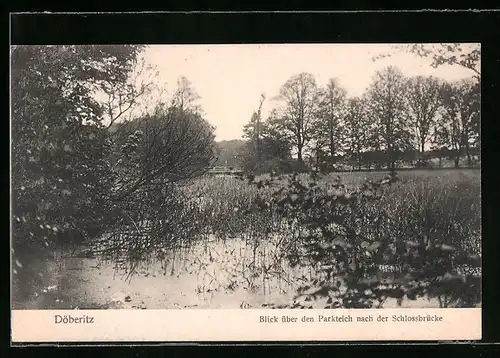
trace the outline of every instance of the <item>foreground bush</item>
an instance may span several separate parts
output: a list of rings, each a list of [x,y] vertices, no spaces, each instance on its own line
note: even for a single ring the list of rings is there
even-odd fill
[[[39,273],[29,265],[33,258],[48,259],[56,249],[76,246],[99,234],[108,220],[110,205],[108,198],[113,182],[113,175],[107,158],[110,149],[107,134],[102,123],[103,109],[96,101],[93,95],[95,87],[103,82],[113,86],[121,86],[126,80],[134,65],[142,46],[65,46],[12,46],[11,51],[12,104],[12,214],[13,282],[20,295],[28,296],[39,281]]]
[[[309,172],[310,168],[305,164],[295,159],[272,158],[258,163],[254,162],[250,163],[245,167],[245,171],[254,175],[259,175],[274,172],[272,173],[280,174],[303,173]]]
[[[311,301],[325,299],[325,308],[367,308],[376,305],[382,306],[387,298],[396,298],[400,304],[404,298],[414,300],[420,297],[437,297],[443,307],[451,305],[470,307],[480,303],[480,276],[475,272],[464,272],[463,266],[471,269],[480,267],[480,257],[477,250],[468,243],[474,242],[478,222],[466,203],[462,206],[450,207],[456,203],[457,197],[449,193],[445,200],[436,205],[420,200],[403,204],[402,188],[393,192],[400,201],[391,201],[390,188],[398,181],[394,174],[378,181],[368,181],[357,188],[348,188],[338,179],[325,187],[314,174],[307,180],[302,180],[295,174],[287,184],[276,189],[271,196],[265,195],[258,199],[265,204],[258,209],[270,213],[277,213],[287,220],[289,225],[303,228],[290,244],[286,258],[293,264],[319,268],[319,276],[299,289],[296,303],[292,307],[312,307]],[[451,208],[452,212],[448,217],[439,216]],[[461,225],[455,220],[466,219]],[[391,269],[383,271],[384,266]]]

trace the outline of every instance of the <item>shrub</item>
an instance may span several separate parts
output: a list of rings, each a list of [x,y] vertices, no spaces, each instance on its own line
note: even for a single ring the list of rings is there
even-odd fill
[[[256,164],[249,169],[247,171],[253,174],[258,175],[269,173],[273,172],[277,174],[288,174],[296,172],[297,173],[305,173],[310,171],[310,168],[305,164],[295,159],[288,159],[274,158],[265,161],[261,163]]]

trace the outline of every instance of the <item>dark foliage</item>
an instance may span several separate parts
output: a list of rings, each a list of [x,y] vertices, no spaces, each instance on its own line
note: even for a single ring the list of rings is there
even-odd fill
[[[302,287],[298,293],[297,299],[303,299],[303,303],[295,302],[291,307],[307,308],[313,300],[326,299],[325,308],[370,308],[377,304],[381,306],[387,298],[396,298],[400,304],[403,299],[415,300],[420,297],[437,297],[443,307],[454,305],[471,307],[480,302],[480,276],[471,271],[464,273],[459,267],[480,268],[480,256],[469,249],[448,244],[448,237],[432,236],[398,237],[377,235],[393,219],[382,211],[373,211],[373,206],[381,203],[388,187],[397,181],[397,176],[393,172],[379,181],[368,181],[358,188],[347,188],[339,179],[330,185],[320,185],[317,174],[312,174],[309,181],[302,182],[296,174],[290,177],[287,185],[276,190],[270,198],[258,198],[256,209],[277,213],[287,220],[290,225],[296,225],[306,229],[291,243],[287,258],[294,265],[320,267],[320,276]],[[256,182],[256,186],[263,186],[262,182]],[[429,228],[435,227],[429,222]]]

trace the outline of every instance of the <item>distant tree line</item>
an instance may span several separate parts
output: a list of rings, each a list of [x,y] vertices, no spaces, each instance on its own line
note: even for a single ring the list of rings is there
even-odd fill
[[[399,166],[423,168],[431,166],[431,159],[438,159],[433,165],[441,167],[445,158],[451,160],[457,169],[461,164],[461,159],[465,159],[465,165],[469,167],[477,165],[480,145],[480,103],[479,54],[477,49],[467,52],[458,45],[442,45],[429,50],[424,46],[408,45],[405,49],[420,56],[433,57],[432,65],[437,67],[443,64],[459,65],[472,71],[472,77],[454,82],[448,82],[432,76],[420,76],[406,77],[397,67],[389,66],[375,74],[370,85],[361,96],[349,98],[336,79],[330,79],[325,87],[318,86],[313,75],[309,73],[301,73],[293,76],[281,87],[277,96],[272,99],[278,104],[264,121],[261,117],[260,109],[253,114],[249,123],[244,126],[244,136],[247,140],[247,169],[254,170],[286,161],[302,168],[314,168],[320,171],[380,169],[394,169]]]

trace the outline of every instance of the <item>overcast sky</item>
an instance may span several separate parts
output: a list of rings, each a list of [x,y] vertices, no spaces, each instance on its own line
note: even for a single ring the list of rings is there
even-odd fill
[[[319,86],[325,85],[330,78],[336,78],[341,86],[345,88],[349,96],[361,95],[369,85],[375,72],[388,65],[394,65],[400,68],[405,75],[433,75],[449,80],[455,80],[471,76],[471,72],[458,66],[443,66],[435,69],[430,66],[430,61],[411,54],[401,53],[389,58],[373,62],[372,58],[376,55],[390,50],[390,45],[374,44],[283,44],[267,45],[159,45],[149,46],[144,53],[145,62],[156,66],[159,72],[159,82],[167,84],[167,90],[171,93],[175,88],[178,76],[185,76],[191,81],[194,88],[201,98],[198,103],[203,109],[206,119],[216,127],[216,140],[241,139],[243,125],[249,121],[254,110],[258,108],[261,93],[265,93],[268,99],[276,95],[281,87],[291,76],[303,72],[308,72],[314,75]],[[264,119],[276,103],[266,99],[262,109]]]

